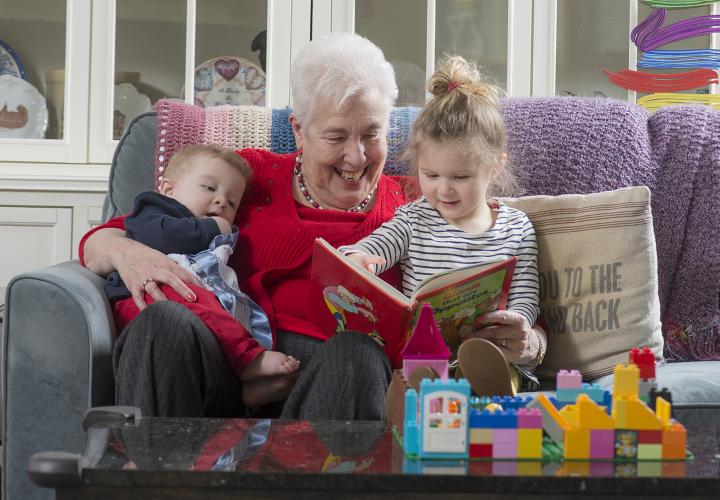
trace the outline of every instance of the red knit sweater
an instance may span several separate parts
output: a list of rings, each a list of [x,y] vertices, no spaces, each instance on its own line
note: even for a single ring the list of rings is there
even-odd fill
[[[305,207],[296,202],[292,195],[293,166],[296,154],[282,155],[260,150],[246,149],[239,152],[252,166],[253,178],[234,222],[240,230],[240,240],[229,264],[237,271],[241,289],[260,305],[268,315],[274,333],[278,329],[306,335],[320,339],[328,339],[334,332],[324,332],[307,316],[312,250],[314,238],[322,237],[335,246],[354,243],[391,218],[397,208],[406,202],[404,187],[397,180],[383,175],[379,181],[374,205],[369,213],[354,213]],[[85,240],[97,230],[110,227],[124,229],[123,218],[116,218],[86,234],[80,242],[79,255],[82,264]],[[395,268],[382,277],[396,286],[400,283],[399,269]]]

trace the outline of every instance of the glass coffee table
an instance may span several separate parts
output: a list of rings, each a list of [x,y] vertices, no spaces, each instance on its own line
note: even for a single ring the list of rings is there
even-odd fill
[[[388,424],[380,422],[324,422],[234,419],[140,418],[133,408],[109,407],[92,411],[86,416],[87,444],[83,455],[47,452],[34,455],[28,468],[31,480],[37,485],[55,489],[57,500],[76,499],[215,498],[369,498],[395,496],[396,500],[434,498],[521,497],[569,498],[582,495],[667,498],[689,495],[716,498],[720,488],[720,423],[688,425],[689,443],[694,459],[686,462],[648,462],[628,463],[592,462],[466,461],[414,461],[405,457]]]

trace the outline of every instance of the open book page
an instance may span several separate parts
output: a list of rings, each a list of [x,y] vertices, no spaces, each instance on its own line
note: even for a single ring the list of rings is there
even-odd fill
[[[437,274],[424,281],[412,296],[416,303],[412,322],[413,326],[423,303],[430,303],[437,324],[451,352],[454,360],[463,335],[470,333],[481,326],[477,321],[479,317],[488,312],[505,308],[516,261],[515,257],[480,266],[469,266]]]

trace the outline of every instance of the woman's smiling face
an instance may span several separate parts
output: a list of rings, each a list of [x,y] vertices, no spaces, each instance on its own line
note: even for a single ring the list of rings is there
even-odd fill
[[[312,198],[324,208],[347,210],[358,205],[375,189],[386,159],[387,151],[387,115],[383,100],[378,93],[348,97],[340,108],[325,99],[320,98],[310,124],[300,124],[293,114],[291,120],[298,148],[302,149],[303,161],[302,169],[306,186]]]

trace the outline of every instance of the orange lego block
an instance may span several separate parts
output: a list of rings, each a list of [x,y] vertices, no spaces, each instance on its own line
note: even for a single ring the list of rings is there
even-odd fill
[[[618,364],[614,369],[613,392],[613,400],[621,396],[638,396],[639,392],[639,368],[633,364],[626,365]]]
[[[662,459],[686,459],[686,447],[687,435],[685,427],[682,424],[674,422],[662,431]]]
[[[587,429],[570,429],[565,432],[564,451],[564,458],[571,460],[573,459],[586,460],[590,459],[590,431]]]
[[[580,394],[575,405],[577,408],[577,420],[576,427],[583,429],[615,429],[615,420],[605,412],[604,408],[600,406],[592,400],[585,394]]]
[[[544,394],[540,393],[536,398],[527,405],[528,408],[538,408],[543,416],[543,429],[556,443],[562,443],[564,439],[564,434],[570,427],[570,426],[550,401]]]
[[[615,419],[616,427],[621,429],[642,430],[661,430],[663,426],[662,422],[651,409],[646,406],[644,402],[638,399],[637,396],[622,396],[615,399],[613,403],[612,417]]]
[[[517,457],[525,459],[542,459],[542,437],[543,433],[542,429],[519,428],[518,431],[518,448]]]

